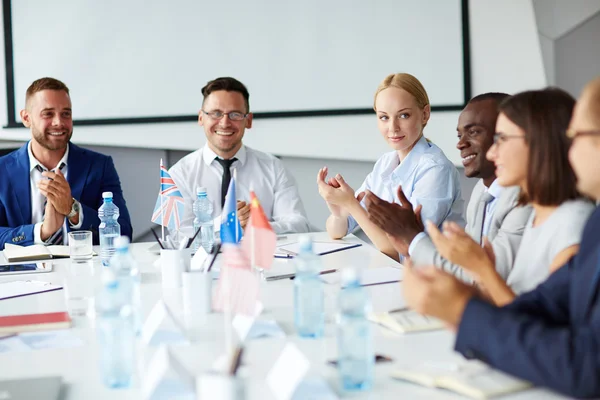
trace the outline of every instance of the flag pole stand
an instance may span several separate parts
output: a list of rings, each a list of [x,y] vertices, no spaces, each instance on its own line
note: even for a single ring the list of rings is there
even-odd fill
[[[160,194],[161,202],[161,239],[164,244],[165,240],[164,213],[164,197],[162,193]],[[160,171],[162,172],[163,163],[163,159],[161,157],[160,162]],[[160,191],[161,193],[162,191],[162,180],[160,186],[161,184]]]

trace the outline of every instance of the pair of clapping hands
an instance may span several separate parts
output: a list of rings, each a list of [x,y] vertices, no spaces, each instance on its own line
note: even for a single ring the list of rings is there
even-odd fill
[[[72,196],[70,186],[66,179],[60,170],[56,168],[56,172],[48,171],[43,171],[41,175],[47,179],[41,179],[37,184],[38,189],[47,200],[44,212],[44,220],[41,227],[41,239],[45,241],[61,228],[65,218],[71,211],[74,200]],[[79,215],[74,217],[77,221],[72,221],[75,225],[78,221]]]

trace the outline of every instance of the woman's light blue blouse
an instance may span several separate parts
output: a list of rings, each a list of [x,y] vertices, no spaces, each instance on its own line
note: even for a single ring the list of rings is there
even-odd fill
[[[397,195],[397,188],[401,185],[405,195],[414,207],[421,204],[423,221],[430,220],[439,226],[445,221],[453,221],[464,227],[465,223],[463,217],[464,204],[461,193],[459,173],[455,166],[451,163],[439,147],[421,137],[405,159],[400,163],[397,152],[393,151],[385,154],[377,161],[373,169],[356,193],[369,190],[384,200],[401,204]],[[359,226],[351,215],[348,219],[348,232],[352,232]],[[364,200],[361,204],[365,207]]]

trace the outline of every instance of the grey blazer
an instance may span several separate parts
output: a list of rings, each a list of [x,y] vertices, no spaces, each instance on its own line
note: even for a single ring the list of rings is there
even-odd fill
[[[517,207],[516,205],[520,191],[518,187],[509,187],[504,189],[498,200],[490,225],[487,237],[492,244],[496,259],[496,270],[502,278],[506,280],[512,268],[522,237],[525,228],[532,210],[531,206]],[[443,258],[438,252],[430,238],[426,236],[417,242],[411,254],[413,265],[435,265],[469,283],[474,282],[469,274],[459,266]],[[480,197],[485,193],[485,187],[481,179],[473,189],[467,208],[467,221],[466,232],[472,235],[475,230],[475,215]],[[482,238],[472,238],[478,242]]]

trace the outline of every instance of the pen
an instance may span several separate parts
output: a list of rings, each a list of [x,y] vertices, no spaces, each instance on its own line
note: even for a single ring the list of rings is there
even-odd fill
[[[328,273],[333,273],[337,272],[337,269],[331,269],[329,270],[325,270],[320,272],[319,275],[330,274]],[[295,279],[295,275],[289,278],[292,280]]]
[[[155,231],[151,228],[151,231],[155,238],[162,250],[163,248],[164,250],[164,247],[157,235]]]
[[[288,238],[288,236],[284,235],[280,236],[277,236],[277,240],[284,240]]]

